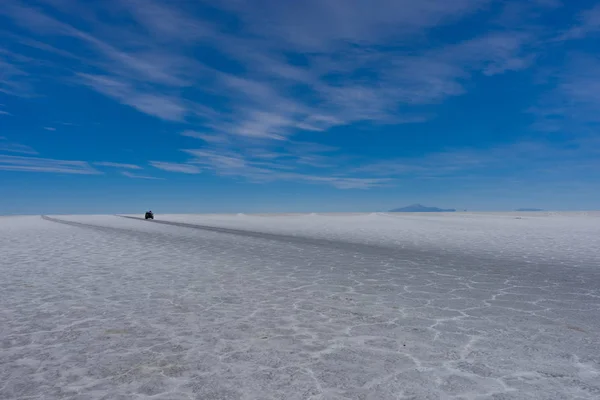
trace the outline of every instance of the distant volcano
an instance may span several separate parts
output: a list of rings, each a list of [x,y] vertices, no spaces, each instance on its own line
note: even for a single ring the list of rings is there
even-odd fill
[[[457,210],[453,209],[440,209],[442,208],[424,206],[420,204],[414,204],[401,208],[399,208],[388,211],[391,212],[454,212]]]

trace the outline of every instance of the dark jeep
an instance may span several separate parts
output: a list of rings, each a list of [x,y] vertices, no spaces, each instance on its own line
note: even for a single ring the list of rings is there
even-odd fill
[[[145,219],[154,219],[154,215],[153,215],[152,211],[149,211],[145,213]]]

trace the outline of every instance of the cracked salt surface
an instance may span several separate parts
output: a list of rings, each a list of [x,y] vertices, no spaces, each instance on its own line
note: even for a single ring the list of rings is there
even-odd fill
[[[600,399],[600,260],[598,215],[543,215],[515,220],[513,215],[393,216],[382,214],[337,216],[165,216],[168,221],[260,232],[264,234],[227,233],[111,216],[4,217],[0,221],[0,399],[528,399]]]

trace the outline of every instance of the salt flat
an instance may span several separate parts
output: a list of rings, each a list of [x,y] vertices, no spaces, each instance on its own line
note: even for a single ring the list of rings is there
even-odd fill
[[[600,212],[516,212],[512,213],[423,213],[315,214],[275,215],[263,214],[211,215],[161,215],[159,220],[166,220],[281,234],[340,240],[346,242],[375,244],[381,246],[408,248],[457,250],[463,254],[467,253],[484,254],[491,257],[511,257],[525,259],[531,257],[537,260],[568,260],[572,263],[577,263],[597,261],[600,253]]]
[[[549,399],[596,399],[600,397],[600,221],[599,214],[490,214],[458,213],[427,215],[368,214],[336,215],[157,215],[157,222],[111,216],[2,217],[0,226],[0,399]]]

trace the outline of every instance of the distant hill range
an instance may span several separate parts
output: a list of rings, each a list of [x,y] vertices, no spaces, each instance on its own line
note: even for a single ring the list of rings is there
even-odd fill
[[[454,212],[457,210],[453,209],[440,209],[442,208],[424,206],[420,204],[415,204],[404,207],[390,210],[389,212]]]
[[[533,208],[520,208],[515,210],[515,211],[520,212],[537,212],[544,211],[543,209]]]

